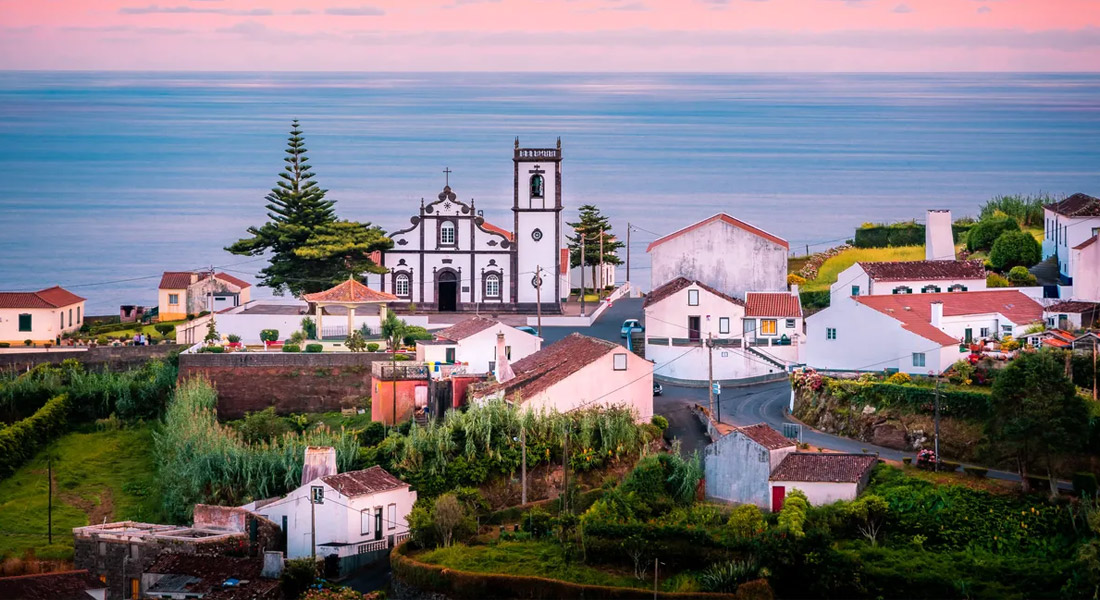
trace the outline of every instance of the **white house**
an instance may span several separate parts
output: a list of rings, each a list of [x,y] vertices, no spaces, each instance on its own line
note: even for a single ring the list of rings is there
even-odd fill
[[[336,554],[342,558],[368,553],[393,546],[389,536],[403,537],[410,530],[406,519],[418,496],[409,486],[377,465],[363,470],[320,476],[281,497],[254,502],[241,507],[275,522],[286,534],[288,559],[313,556],[315,542],[317,555]],[[317,503],[311,507],[311,501],[314,497]]]
[[[86,299],[57,286],[34,292],[0,292],[0,343],[23,346],[27,339],[34,344],[55,343],[60,336],[78,330],[84,322],[84,308]]]
[[[204,311],[214,312],[246,304],[250,301],[251,284],[234,276],[221,272],[181,271],[183,272],[164,272],[158,287],[158,320],[163,321],[183,320],[188,314],[195,315]]]
[[[732,297],[741,298],[749,291],[783,291],[787,289],[787,264],[789,245],[786,240],[725,214],[721,213],[655,240],[646,248],[651,257],[651,290],[679,277],[701,282]]]
[[[1045,232],[1042,247],[1044,259],[1055,256],[1058,264],[1060,277],[1064,283],[1071,283],[1075,285],[1074,293],[1075,297],[1082,297],[1080,292],[1076,289],[1077,277],[1089,270],[1092,282],[1100,276],[1096,275],[1100,262],[1077,263],[1073,250],[1083,250],[1088,247],[1085,243],[1100,235],[1100,199],[1082,193],[1078,193],[1044,207]]]
[[[877,262],[858,262],[839,273],[836,282],[830,286],[830,301],[835,304],[839,298],[853,296],[978,291],[986,289],[986,271],[982,260],[925,260],[921,261]]]
[[[708,360],[713,360],[713,378],[724,381],[735,380],[785,371],[784,357],[772,356],[790,354],[790,347],[776,347],[780,352],[772,354],[772,348],[756,347],[769,345],[768,338],[754,336],[756,319],[746,319],[746,303],[701,282],[678,277],[647,294],[643,304],[645,319],[645,357],[655,364],[654,372],[656,376],[671,380],[704,381],[708,379]],[[750,298],[770,298],[771,294],[750,293]],[[786,318],[776,327],[785,331]],[[777,343],[781,341],[780,335],[770,335]],[[801,332],[800,311],[797,328]],[[708,341],[713,344],[713,349],[707,346]],[[790,312],[786,307],[780,312]]]
[[[1072,283],[1072,294],[1074,298],[1093,301],[1100,301],[1100,233],[1071,248],[1069,253],[1070,259]]]
[[[705,494],[708,500],[739,504],[753,504],[764,510],[769,510],[771,506],[769,478],[772,472],[786,456],[796,450],[795,443],[764,423],[736,428],[706,447],[704,459],[705,479]]]
[[[799,362],[801,349],[805,342],[802,308],[797,285],[789,292],[747,292],[745,304],[745,317],[742,327],[746,341],[750,348],[756,347],[758,351],[785,365]]]
[[[772,472],[769,479],[770,483],[773,512],[781,509],[786,496],[794,489],[802,491],[811,505],[823,505],[838,501],[855,499],[867,485],[870,474],[877,461],[876,455],[860,454],[813,453],[795,452],[788,454]]]
[[[537,336],[504,324],[494,319],[480,316],[475,316],[435,333],[433,340],[418,341],[416,345],[416,360],[420,362],[463,363],[467,366],[467,373],[486,373],[494,371],[497,359],[498,335],[503,335],[506,358],[511,361],[516,361],[532,354],[541,349],[542,339]]]
[[[472,385],[470,394],[473,402],[483,402],[492,399],[503,399],[537,411],[554,410],[562,413],[594,406],[621,406],[633,410],[639,423],[649,421],[653,413],[653,364],[620,345],[607,341],[574,333],[510,365],[513,375],[497,382]]]
[[[1056,328],[1066,330],[1077,330],[1092,327],[1100,322],[1100,302],[1072,301],[1061,301],[1043,308],[1043,320],[1048,328]]]
[[[1018,337],[1032,324],[1042,319],[1042,306],[1021,292],[1011,289],[972,292],[907,294],[843,297],[829,307],[806,319],[805,365],[821,370],[848,371],[879,371],[891,368],[914,374],[941,373],[965,355],[958,349],[961,343],[1010,335]]]

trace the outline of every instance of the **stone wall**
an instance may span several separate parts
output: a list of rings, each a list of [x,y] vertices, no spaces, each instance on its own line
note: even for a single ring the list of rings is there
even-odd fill
[[[142,346],[95,347],[84,350],[61,348],[32,352],[0,352],[0,371],[12,369],[22,371],[41,363],[58,364],[67,359],[75,359],[84,364],[87,369],[95,370],[104,368],[119,371],[139,367],[149,360],[155,358],[162,358],[185,349],[185,346],[174,344]]]
[[[237,419],[249,412],[261,411],[272,405],[279,414],[327,412],[362,406],[371,395],[371,364],[375,361],[389,359],[387,353],[238,353],[222,354],[180,354],[179,378],[203,377],[209,380],[218,392],[218,414],[221,419]]]

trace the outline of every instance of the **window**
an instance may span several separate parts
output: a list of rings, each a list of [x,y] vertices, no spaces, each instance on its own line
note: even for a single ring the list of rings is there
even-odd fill
[[[68,315],[68,326],[71,327],[73,323],[73,310],[69,308]]]
[[[410,280],[407,274],[402,273],[395,276],[395,295],[402,297],[408,297],[410,289]]]
[[[370,528],[372,519],[371,509],[367,508],[360,511],[361,529],[361,535],[365,536],[370,534],[371,530]]]
[[[948,292],[964,292],[968,290],[967,286],[960,284],[954,284],[948,288]]]
[[[860,294],[860,286],[856,285],[852,285],[854,286],[851,286],[851,296],[859,296]]]
[[[76,309],[77,321],[78,324],[81,323],[81,307],[78,306]]]
[[[18,330],[21,332],[27,332],[32,331],[32,314],[20,314],[18,317]]]
[[[627,355],[624,353],[616,353],[613,357],[613,366],[615,371],[623,371],[627,370]]]
[[[540,198],[544,196],[544,180],[542,175],[535,173],[530,180],[530,193],[531,197]]]
[[[826,340],[833,340],[837,339],[837,332],[836,328],[826,328]]]
[[[941,291],[940,287],[930,284],[921,289],[921,293],[938,293]]]
[[[445,348],[445,362],[452,363],[456,362],[456,348]]]
[[[65,325],[65,315],[63,311],[59,314],[60,319],[60,323],[59,324],[61,329],[64,329]]]
[[[168,303],[171,305],[178,305],[179,301],[179,295],[177,294],[169,294],[168,297]]]
[[[912,363],[914,367],[925,367],[925,353],[912,353]]]
[[[1002,325],[1002,331],[1004,335],[1010,335],[1012,334],[1013,326],[1011,325]]]
[[[785,325],[787,329],[791,329],[795,328],[796,324],[796,319],[791,318],[787,319]]]
[[[761,335],[776,335],[777,331],[777,319],[761,319]]]
[[[388,504],[388,529],[392,530],[396,528],[397,514],[397,509],[396,504]]]
[[[129,548],[129,557],[132,559],[140,559],[140,546],[137,544],[131,544]]]
[[[491,298],[498,298],[500,294],[500,283],[499,276],[495,274],[486,275],[485,284],[485,296]]]
[[[699,291],[694,289],[688,289],[688,306],[699,306]]]
[[[128,598],[136,599],[140,598],[140,580],[136,578],[130,578],[129,594]]]
[[[719,317],[719,334],[730,334],[730,321],[729,317]]]
[[[912,289],[907,286],[900,286],[893,289],[892,294],[912,294]]]
[[[511,347],[506,345],[505,350],[506,358],[510,360],[511,358]]]
[[[98,553],[101,557],[106,555],[106,543],[104,542],[99,542],[98,545]]]
[[[449,221],[446,221],[441,224],[440,231],[440,245],[455,245],[455,226],[453,222]]]
[[[983,328],[980,328],[980,336],[983,338],[987,338],[989,335],[989,328],[985,327],[981,327]]]

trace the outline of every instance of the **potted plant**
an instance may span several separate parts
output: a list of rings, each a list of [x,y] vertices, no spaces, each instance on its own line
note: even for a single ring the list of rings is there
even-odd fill
[[[265,343],[265,348],[270,348],[276,346],[281,346],[281,342],[278,342],[279,336],[279,331],[275,329],[265,329],[260,332],[260,340]]]
[[[240,341],[241,339],[239,335],[233,334],[227,334],[227,342],[226,346],[233,349],[239,349],[242,345]]]

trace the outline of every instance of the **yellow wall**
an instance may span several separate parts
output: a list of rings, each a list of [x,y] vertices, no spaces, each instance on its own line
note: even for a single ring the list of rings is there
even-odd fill
[[[158,292],[158,319],[161,321],[167,321],[180,320],[186,318],[187,294],[187,289],[160,289]],[[178,303],[169,305],[169,294],[178,294]]]
[[[55,343],[57,336],[79,329],[85,317],[84,301],[57,309],[52,308],[46,309],[0,309],[0,342],[8,342],[14,347],[23,345],[25,340],[30,339],[36,344]],[[19,331],[19,314],[31,314],[32,331]],[[65,317],[64,327],[60,321],[60,317],[63,313]],[[71,325],[68,317],[70,309],[72,313],[72,320]],[[77,307],[80,311],[80,320],[77,319]]]

